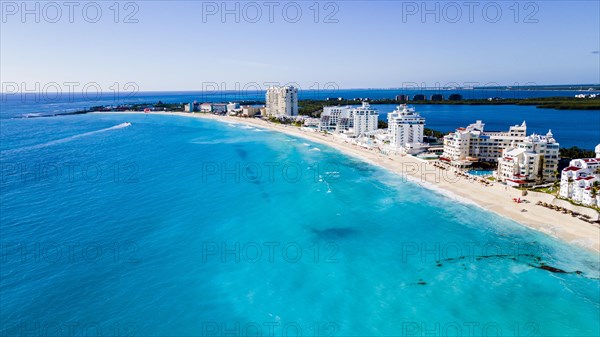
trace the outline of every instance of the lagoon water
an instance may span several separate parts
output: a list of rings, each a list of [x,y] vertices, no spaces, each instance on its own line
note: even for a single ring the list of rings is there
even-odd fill
[[[495,106],[478,106],[460,105],[456,106],[442,105],[415,105],[416,110],[426,119],[426,127],[437,131],[446,132],[454,131],[458,127],[464,127],[481,119],[485,124],[485,130],[494,131],[507,131],[509,127],[526,121],[528,134],[535,133],[545,135],[550,129],[561,147],[577,146],[580,148],[593,150],[600,141],[600,110],[569,110],[539,109],[534,106],[499,105]],[[375,105],[380,112],[380,119],[387,119],[387,113],[394,110],[395,105]]]
[[[278,133],[237,125],[179,117],[148,115],[81,115],[66,117],[2,120],[0,154],[2,164],[0,228],[2,247],[0,278],[2,335],[19,335],[38,328],[41,334],[86,335],[137,336],[295,336],[424,335],[427,330],[435,335],[546,336],[596,336],[600,334],[599,256],[555,239],[473,206],[406,181],[383,170],[348,157],[332,149]],[[543,263],[565,271],[582,273],[556,273],[538,268]]]

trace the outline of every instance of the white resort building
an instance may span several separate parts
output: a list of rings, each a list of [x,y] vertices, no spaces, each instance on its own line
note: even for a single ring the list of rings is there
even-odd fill
[[[377,130],[378,126],[378,117],[379,115],[377,109],[371,108],[369,103],[363,101],[362,106],[352,109],[351,112],[353,116],[353,128],[349,131],[356,137],[369,135],[373,132]]]
[[[273,86],[266,91],[266,110],[267,116],[298,116],[298,89],[292,86],[279,87]]]
[[[455,166],[464,167],[469,166],[474,162],[478,161],[489,162],[497,162],[502,155],[502,151],[513,144],[523,142],[526,138],[526,123],[524,122],[520,125],[511,126],[508,131],[484,131],[485,124],[479,119],[475,123],[471,124],[465,128],[459,128],[454,132],[444,136],[444,150],[440,160],[448,162]]]
[[[340,131],[341,125],[339,130],[338,128],[339,122],[341,118],[347,119],[350,114],[351,106],[327,106],[329,107],[324,107],[320,117],[319,131],[329,131],[331,132]]]
[[[425,119],[418,114],[413,107],[409,107],[406,105],[401,105],[396,108],[396,110],[388,114],[388,131],[390,138],[390,146],[394,151],[398,151],[409,154],[415,154],[421,152],[425,149],[426,144],[423,143]]]
[[[574,202],[589,206],[593,206],[600,207],[600,197],[598,187],[600,180],[600,144],[595,148],[596,158],[575,159],[570,161],[569,166],[562,170],[560,184],[560,197],[573,200]]]
[[[227,111],[230,115],[234,115],[240,113],[242,110],[239,103],[233,102],[229,102],[226,106]]]
[[[370,107],[369,102],[362,102],[361,107],[343,106],[336,106],[324,107],[320,120],[319,127],[319,131],[328,131],[343,134],[347,136],[354,137],[368,136],[375,132],[378,126],[378,118],[379,114],[377,109]]]
[[[528,137],[522,142],[512,144],[511,146],[503,150],[502,156],[498,161],[498,180],[505,182],[507,185],[517,187],[527,187],[555,181],[559,158],[559,145],[553,137],[551,130],[544,136],[534,134]]]

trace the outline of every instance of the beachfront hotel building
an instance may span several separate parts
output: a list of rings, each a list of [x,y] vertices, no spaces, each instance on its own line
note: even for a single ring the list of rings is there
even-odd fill
[[[241,106],[241,115],[244,116],[253,117],[261,113],[260,112],[261,107],[255,107],[247,105],[243,106]]]
[[[534,134],[528,137],[523,141],[517,144],[513,144],[502,151],[502,155],[498,162],[498,180],[514,187],[529,187],[555,181],[559,159],[559,145],[553,137],[550,130],[545,136]]]
[[[266,110],[267,116],[298,116],[298,89],[292,86],[286,86],[282,87],[276,86],[269,87],[266,92]]]
[[[338,124],[343,115],[346,120],[350,114],[351,106],[328,106],[323,108],[323,112],[321,113],[319,127],[319,131],[327,131],[331,132],[340,131],[341,125],[339,130],[338,128]]]
[[[370,104],[367,102],[362,102],[362,106],[351,109],[352,116],[353,120],[353,128],[350,130],[354,137],[367,136],[377,130],[378,126],[378,118],[379,114],[377,109],[370,107]]]
[[[520,125],[511,126],[508,131],[484,131],[485,124],[479,119],[475,122],[464,128],[459,128],[454,132],[444,136],[444,150],[440,160],[448,162],[454,166],[462,167],[466,167],[477,161],[490,162],[495,163],[502,155],[502,151],[514,144],[522,142],[527,138],[526,133],[527,128],[525,121]]]
[[[388,114],[388,131],[390,138],[390,146],[395,151],[411,154],[415,154],[423,151],[426,145],[423,142],[424,134],[425,118],[421,117],[420,114],[415,111],[415,109],[406,105],[399,105],[396,110]]]
[[[234,115],[239,113],[241,112],[241,108],[239,103],[235,102],[229,102],[226,106],[227,113],[231,114],[229,115]]]
[[[200,111],[200,103],[199,103],[196,101],[195,101],[184,105],[184,111],[187,112],[196,112]]]
[[[378,120],[379,114],[377,109],[370,106],[369,102],[362,102],[361,107],[343,106],[336,106],[324,107],[323,111],[320,118],[319,131],[326,131],[338,133],[353,137],[369,136],[378,129]]]
[[[564,168],[561,173],[560,188],[559,196],[566,199],[570,199],[577,203],[589,206],[593,206],[600,207],[600,197],[598,189],[598,185],[600,182],[600,143],[596,148],[596,158],[587,158],[571,160],[568,167]]]

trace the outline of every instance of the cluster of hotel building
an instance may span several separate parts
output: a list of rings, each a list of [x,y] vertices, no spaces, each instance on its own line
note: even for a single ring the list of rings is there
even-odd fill
[[[598,185],[600,182],[600,143],[595,147],[596,158],[587,158],[571,160],[568,167],[564,168],[561,175],[559,195],[564,198],[573,200],[573,201],[584,205],[600,207],[600,196],[598,192]]]
[[[426,146],[423,142],[425,121],[413,108],[406,105],[399,105],[394,112],[388,113],[388,125],[387,130],[378,129],[379,112],[367,102],[362,102],[361,106],[357,107],[351,106],[332,106],[324,107],[320,118],[317,122],[318,131],[325,131],[353,139],[361,145],[368,145],[361,138],[372,138],[381,149],[390,152],[397,153],[416,154],[424,151]]]
[[[199,103],[196,101],[184,105],[184,111],[189,112],[198,112],[220,114],[240,115],[244,116],[253,117],[258,115],[272,117],[291,117],[298,116],[298,89],[292,86],[278,87],[274,86],[269,88],[266,93],[266,106],[261,106],[241,105],[235,102],[225,103]]]
[[[237,103],[221,104],[205,103],[201,104],[193,103],[186,105],[186,111],[238,114],[249,116],[257,115],[287,119],[294,118],[313,130],[323,132],[328,132],[369,148],[377,147],[381,152],[405,154],[422,154],[432,148],[424,142],[424,133],[425,119],[410,106],[400,105],[392,112],[387,115],[388,129],[378,129],[379,112],[367,102],[362,102],[362,106],[325,106],[319,118],[310,118],[298,115],[298,89],[292,86],[277,87],[273,86],[266,91],[266,107],[241,106]],[[514,187],[532,187],[555,182],[558,178],[559,145],[550,130],[544,135],[532,134],[527,136],[527,126],[525,122],[509,127],[508,131],[487,131],[483,122],[479,120],[474,123],[457,129],[443,137],[443,153],[438,159],[458,168],[467,168],[476,162],[485,162],[497,165],[496,178],[501,182]],[[600,179],[600,144],[596,148],[596,158],[575,159],[561,173],[559,195],[581,204],[600,207],[600,196],[597,192],[597,186]]]
[[[443,137],[443,153],[439,159],[453,166],[466,169],[476,162],[485,162],[497,165],[496,178],[507,185],[514,187],[530,187],[553,183],[558,180],[559,144],[550,130],[544,135],[535,134],[527,135],[527,122],[509,127],[508,131],[487,131],[483,122],[479,120],[469,126],[459,128]],[[398,106],[395,111],[388,114],[388,130],[378,129],[377,124],[379,112],[364,101],[360,107],[346,106],[325,106],[318,122],[318,130],[353,138],[358,142],[359,137],[372,137],[381,149],[392,153],[417,154],[428,151],[431,147],[424,143],[424,133],[425,119],[411,107],[404,105]],[[597,186],[600,179],[600,145],[596,148],[597,158],[578,159],[571,161],[570,165],[562,171],[559,196],[581,204],[600,207],[600,196],[597,192]]]
[[[534,134],[527,136],[527,127],[525,121],[520,125],[511,126],[508,131],[484,131],[485,124],[478,120],[465,128],[459,128],[444,137],[444,153],[439,159],[458,167],[467,167],[478,161],[498,164],[497,178],[510,186],[519,187],[529,187],[555,181],[559,160],[559,143],[555,140],[551,131],[544,135]]]
[[[247,105],[241,105],[238,103],[231,102],[229,103],[204,103],[193,102],[184,105],[184,112],[197,112],[208,113],[221,114],[240,115],[252,117],[261,113],[266,108]]]
[[[469,167],[473,162],[481,161],[497,164],[497,179],[512,187],[530,187],[554,182],[558,180],[559,148],[559,143],[555,140],[551,131],[544,135],[534,134],[527,136],[527,127],[525,121],[520,125],[511,126],[508,131],[484,131],[484,123],[478,121],[464,128],[459,128],[454,132],[444,136],[444,151],[440,159],[454,166],[461,167]],[[573,159],[567,168],[563,169],[560,175],[560,187],[559,196],[583,205],[600,207],[600,197],[597,190],[600,179],[600,144],[595,148],[596,158]]]

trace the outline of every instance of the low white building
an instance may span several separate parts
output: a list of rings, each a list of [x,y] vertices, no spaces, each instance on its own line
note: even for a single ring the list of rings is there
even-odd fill
[[[555,181],[559,159],[559,145],[553,137],[551,130],[544,136],[534,134],[527,137],[524,141],[514,144],[503,150],[502,156],[498,161],[498,180],[506,183],[507,185],[517,187],[527,187]]]
[[[241,110],[242,117],[243,116],[253,117],[259,114],[260,114],[261,107],[255,107],[247,105],[246,106],[242,106],[240,110]]]
[[[202,112],[208,113],[223,114],[227,112],[228,110],[228,105],[224,103],[210,103],[206,102],[208,103],[203,103],[199,105],[199,111]]]
[[[320,119],[318,118],[306,118],[301,122],[303,122],[303,126],[315,129],[315,130],[319,128],[320,124]]]
[[[406,105],[401,105],[396,108],[396,110],[388,114],[388,132],[390,136],[390,146],[392,150],[410,154],[416,154],[424,151],[426,144],[423,143],[425,120],[415,109]]]
[[[378,129],[378,120],[379,114],[377,109],[371,107],[368,102],[362,102],[362,105],[358,107],[346,106],[336,106],[324,107],[319,124],[319,130],[340,133],[353,137],[367,136],[372,134]]]
[[[574,202],[589,206],[593,206],[600,207],[600,196],[598,192],[600,180],[600,143],[596,148],[596,158],[575,159],[570,161],[569,166],[562,170],[560,184],[560,190],[559,195],[564,198],[573,200]]]
[[[233,102],[231,102],[226,105],[227,113],[231,115],[235,115],[241,113],[242,111],[242,110],[239,103]]]
[[[184,111],[187,112],[196,112],[200,111],[200,104],[196,101],[195,101],[184,105]]]
[[[350,106],[328,106],[323,108],[323,112],[321,113],[319,125],[319,131],[326,131],[333,132],[338,130],[338,123],[342,115],[349,116],[349,110],[353,108]]]
[[[205,112],[209,113],[213,111],[213,105],[210,103],[203,103],[201,104],[200,105],[200,110],[201,112]]]

